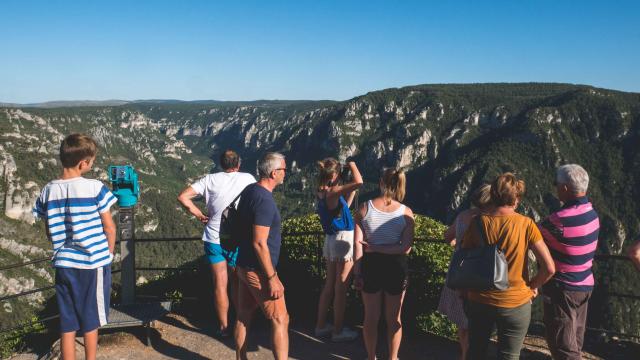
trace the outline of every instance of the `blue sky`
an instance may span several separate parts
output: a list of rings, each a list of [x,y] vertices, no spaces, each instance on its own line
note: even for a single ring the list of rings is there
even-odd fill
[[[2,0],[0,35],[0,102],[24,103],[56,100],[103,99],[207,99],[230,100],[281,99],[347,99],[373,90],[426,83],[517,82],[526,81],[579,83],[620,90],[640,92],[640,4],[632,1],[374,1],[173,1],[22,1]]]

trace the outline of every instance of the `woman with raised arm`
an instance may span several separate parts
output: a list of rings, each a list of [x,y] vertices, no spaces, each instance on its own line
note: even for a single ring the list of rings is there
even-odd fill
[[[345,184],[341,184],[340,177],[342,170],[341,164],[333,158],[327,158],[318,162],[319,173],[318,178],[318,186],[316,194],[317,204],[317,210],[325,235],[323,256],[326,260],[326,280],[319,299],[317,319],[315,335],[319,337],[331,335],[332,341],[337,342],[354,340],[357,336],[357,332],[344,326],[343,322],[346,303],[346,295],[353,265],[354,229],[354,222],[349,209],[357,190],[363,183],[362,177],[355,163],[351,160],[346,167],[352,174],[352,180]],[[333,301],[334,322],[333,326],[326,321],[329,307]]]
[[[491,205],[490,188],[490,184],[482,184],[471,196],[471,201],[472,207],[458,214],[453,224],[447,230],[445,234],[445,241],[450,243],[457,251],[461,246],[462,238],[472,219],[483,211],[487,211]],[[459,292],[444,285],[442,291],[438,311],[449,318],[458,327],[458,338],[461,350],[460,360],[464,360],[467,358],[468,342],[468,321],[464,312],[462,295]]]
[[[469,341],[468,360],[486,359],[489,340],[494,327],[497,327],[498,349],[497,359],[519,359],[522,345],[530,324],[532,299],[538,294],[538,289],[552,277],[555,272],[554,262],[533,219],[515,212],[525,190],[524,182],[511,173],[504,173],[493,181],[490,188],[492,208],[478,215],[471,222],[462,239],[462,249],[472,248],[489,244],[497,244],[506,257],[509,287],[504,290],[469,290],[466,295],[465,310],[469,326]],[[535,254],[539,267],[537,274],[529,280],[527,269],[527,255],[529,248]]]
[[[389,359],[397,359],[402,336],[401,309],[408,281],[407,254],[410,252],[414,237],[414,219],[412,211],[400,202],[404,199],[406,178],[403,170],[393,169],[385,169],[380,180],[380,195],[362,205],[356,214],[355,243],[355,287],[361,291],[365,310],[363,332],[364,341],[369,360],[376,359],[377,330],[381,313],[384,312],[387,328],[387,337],[389,352]]]

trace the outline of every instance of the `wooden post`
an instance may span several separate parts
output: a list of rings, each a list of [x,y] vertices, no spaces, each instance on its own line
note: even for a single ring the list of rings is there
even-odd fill
[[[122,304],[131,304],[135,303],[135,283],[136,279],[135,256],[135,240],[134,211],[133,207],[119,208],[118,219],[118,223],[121,251],[121,298]]]

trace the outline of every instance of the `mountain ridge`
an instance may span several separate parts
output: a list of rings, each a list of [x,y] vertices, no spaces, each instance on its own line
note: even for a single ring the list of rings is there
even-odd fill
[[[187,185],[215,168],[218,155],[228,147],[237,150],[243,158],[243,171],[254,173],[257,158],[267,150],[285,153],[290,170],[286,182],[273,193],[285,217],[310,213],[314,208],[315,161],[327,156],[355,159],[366,179],[360,202],[376,194],[379,170],[384,166],[404,167],[408,174],[406,203],[416,211],[449,224],[457,213],[469,205],[469,192],[504,171],[515,171],[528,185],[519,211],[538,220],[559,206],[552,189],[555,166],[570,162],[582,164],[591,176],[589,195],[601,218],[602,230],[598,253],[619,255],[640,232],[640,118],[640,95],[580,85],[521,83],[513,84],[421,85],[375,91],[341,102],[169,103],[136,103],[113,106],[54,108],[0,108],[0,221],[0,261],[11,263],[31,258],[35,248],[50,249],[40,225],[31,225],[30,210],[41,187],[59,174],[58,148],[62,137],[72,132],[89,132],[100,144],[95,169],[89,176],[106,181],[108,164],[132,164],[140,174],[142,194],[136,217],[138,236],[194,236],[202,229],[177,203],[174,197]],[[602,264],[598,280],[613,292],[628,293],[627,285],[637,282],[637,276],[623,265]],[[169,266],[165,259],[182,259],[194,251],[150,245],[140,260],[161,259],[159,266]],[[45,275],[32,271],[11,277],[23,290],[46,282]],[[628,304],[617,302],[611,307],[612,314],[628,316]]]
[[[0,102],[0,108],[42,108],[46,109],[55,108],[92,107],[117,106],[139,104],[158,104],[173,105],[180,104],[187,105],[191,104],[206,105],[291,105],[305,103],[329,103],[340,102],[333,100],[287,100],[275,99],[269,100],[265,99],[241,101],[225,100],[189,100],[167,99],[151,99],[129,100],[58,100],[34,103],[24,103],[26,104],[14,103]]]
[[[89,100],[85,99],[75,100],[57,100],[29,103],[22,103],[0,102],[0,107],[33,107],[48,108],[71,107],[86,107],[115,106],[140,103],[171,104],[240,104],[273,103],[301,103],[324,102],[333,102],[337,103],[350,101],[363,96],[378,92],[382,92],[394,90],[430,87],[456,87],[483,86],[487,85],[496,86],[542,85],[547,86],[570,87],[575,87],[613,92],[632,94],[640,94],[640,92],[632,92],[598,87],[586,84],[557,83],[553,82],[487,82],[482,83],[441,83],[408,85],[400,87],[393,87],[370,91],[366,94],[357,96],[344,100],[318,99],[320,100],[298,99],[294,100],[290,99],[267,99],[245,100],[222,100],[208,99],[192,100],[170,99],[147,99],[125,100],[118,99],[100,100]]]
[[[523,146],[532,142],[539,144],[547,153],[544,157],[548,163],[551,156],[554,164],[570,159],[573,150],[568,148],[560,155],[561,149],[573,135],[566,123],[582,132],[576,138],[588,149],[583,140],[599,140],[600,129],[591,134],[586,130],[593,125],[606,126],[612,119],[587,113],[589,120],[582,125],[579,110],[597,105],[601,109],[617,111],[621,121],[614,120],[617,133],[603,133],[604,142],[622,140],[638,121],[636,111],[640,102],[640,94],[601,89],[590,86],[553,83],[491,83],[487,84],[427,84],[373,91],[346,101],[277,101],[227,102],[213,101],[176,102],[172,100],[157,102],[138,101],[114,106],[88,106],[50,109],[30,108],[41,124],[47,123],[45,117],[57,117],[68,113],[76,115],[74,122],[83,122],[85,116],[103,119],[94,122],[100,129],[93,128],[99,138],[109,137],[107,131],[141,131],[146,125],[175,141],[178,147],[193,151],[202,157],[208,157],[223,147],[237,147],[246,160],[255,161],[259,151],[271,150],[289,153],[298,166],[308,166],[316,160],[304,154],[332,155],[342,159],[353,155],[369,167],[388,165],[406,167],[416,175],[414,169],[424,167],[425,173],[433,172],[436,165],[445,166],[450,156],[468,157],[479,149],[484,153],[498,151],[496,143],[521,142]],[[425,209],[431,215],[443,220],[450,220],[451,216],[439,210]],[[25,112],[19,108],[4,108],[5,114]],[[445,174],[441,170],[436,180],[454,176],[456,171]],[[628,154],[631,143],[623,141],[615,146],[623,146]],[[108,120],[113,112],[120,112],[120,119]],[[449,201],[457,208],[461,200],[455,197]],[[475,154],[476,160],[482,159],[483,154]],[[6,131],[11,137],[19,132]],[[432,187],[442,187],[432,180]],[[55,150],[55,144],[50,144],[50,151]],[[557,139],[554,135],[563,135],[564,139]],[[448,156],[438,156],[444,150]],[[168,151],[178,161],[179,156]],[[54,133],[59,137],[65,131]],[[626,110],[612,109],[623,106]],[[115,124],[121,130],[113,130]],[[48,160],[53,165],[54,157]]]

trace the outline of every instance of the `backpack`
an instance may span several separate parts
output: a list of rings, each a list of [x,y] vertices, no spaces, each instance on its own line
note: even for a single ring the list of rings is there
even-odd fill
[[[221,218],[219,235],[220,239],[220,244],[222,248],[228,251],[235,251],[239,244],[237,235],[238,233],[237,228],[239,224],[238,206],[241,193],[222,211]]]

